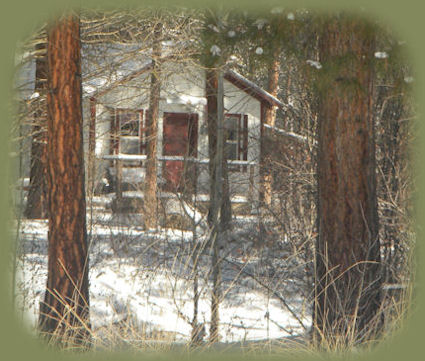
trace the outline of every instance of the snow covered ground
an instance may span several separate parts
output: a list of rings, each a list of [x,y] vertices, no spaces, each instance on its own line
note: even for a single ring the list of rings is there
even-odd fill
[[[189,342],[192,329],[194,285],[193,256],[194,242],[192,232],[166,228],[146,231],[134,226],[137,214],[118,216],[97,208],[92,218],[88,217],[88,228],[90,247],[90,317],[95,336],[105,344],[112,329],[122,329],[122,324],[131,325],[132,332],[120,337],[132,339],[153,338],[177,342]],[[275,339],[303,333],[310,323],[309,299],[302,292],[302,274],[304,266],[283,239],[275,234],[274,249],[258,248],[255,237],[259,236],[252,216],[236,218],[234,229],[222,251],[222,288],[223,298],[220,305],[220,341],[227,342]],[[47,220],[23,220],[19,231],[20,237],[16,291],[17,308],[27,326],[34,331],[37,320],[39,303],[43,296],[46,284],[47,266]],[[211,259],[208,248],[199,254],[199,288],[201,295],[199,300],[198,321],[205,324],[206,340],[209,332],[211,288],[211,278],[209,274]],[[197,235],[197,242],[202,242],[202,235]]]

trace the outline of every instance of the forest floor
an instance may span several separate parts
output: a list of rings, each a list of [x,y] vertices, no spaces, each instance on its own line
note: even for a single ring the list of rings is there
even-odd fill
[[[90,319],[95,342],[99,348],[130,347],[148,341],[167,344],[185,344],[190,340],[194,310],[194,283],[196,273],[198,279],[199,301],[197,323],[203,325],[205,330],[201,336],[206,341],[208,337],[210,315],[211,285],[211,251],[204,241],[206,235],[185,230],[161,227],[155,230],[144,230],[137,226],[140,215],[134,214],[119,215],[101,207],[95,207],[88,211],[88,227],[90,270]],[[252,215],[234,215],[232,231],[228,233],[220,254],[222,274],[219,331],[222,344],[243,344],[263,340],[297,339],[303,337],[311,323],[310,296],[305,274],[306,264],[291,244],[277,233],[260,231],[257,217]],[[22,219],[18,228],[17,273],[15,294],[18,313],[28,328],[34,331],[37,322],[39,303],[43,297],[46,285],[47,269],[47,220],[30,220]],[[197,272],[194,267],[195,259],[197,263]]]

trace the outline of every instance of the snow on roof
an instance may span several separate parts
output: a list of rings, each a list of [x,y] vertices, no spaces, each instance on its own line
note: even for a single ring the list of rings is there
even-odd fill
[[[89,58],[97,59],[92,65],[84,56],[82,65],[83,77],[83,96],[98,96],[103,94],[138,77],[152,68],[152,60],[149,55],[149,49],[144,48],[139,45],[129,45],[115,44],[106,46],[103,44],[97,46],[89,45],[82,46],[82,51]],[[255,98],[265,101],[272,105],[285,109],[289,108],[289,105],[285,104],[276,97],[272,95],[258,85],[253,82],[234,70],[227,70],[224,75],[225,79]],[[28,73],[30,71],[35,72],[35,63],[33,59],[25,68],[26,72],[20,71],[20,79],[26,81],[28,90],[22,97],[27,99],[33,94],[35,76]],[[171,60],[175,57],[170,46],[165,46],[165,52],[163,52],[163,60]]]
[[[152,67],[152,61],[150,60],[137,70],[127,74],[119,73],[114,77],[113,81],[105,82],[107,81],[102,81],[103,77],[95,78],[88,82],[83,82],[83,89],[86,94],[92,96],[99,96],[104,94],[111,90],[132,80],[151,69]]]
[[[233,70],[227,70],[224,75],[224,78],[242,90],[248,92],[252,96],[262,99],[273,105],[277,106],[286,110],[289,106],[280,101],[278,98],[272,95],[262,88],[253,82],[244,77],[244,76]],[[147,61],[144,66],[135,71],[132,72],[110,83],[98,93],[95,95],[100,95],[104,94],[120,85],[132,80],[138,76],[148,71],[152,68],[152,61]],[[89,95],[94,95],[96,89],[96,85],[92,85],[95,80],[83,84],[85,92]],[[171,56],[166,58],[172,58]]]
[[[140,54],[134,47],[130,47],[129,54],[134,55],[128,58],[124,54],[119,55],[112,53],[109,48],[108,59],[104,59],[105,63],[111,65],[111,61],[116,61],[120,66],[120,71],[106,82],[103,76],[96,77],[83,83],[83,89],[86,94],[92,96],[98,91],[97,95],[104,94],[110,90],[133,79],[151,69],[152,65],[152,61],[149,56],[149,53]],[[250,95],[265,101],[280,108],[287,109],[288,106],[262,88],[239,73],[233,70],[227,70],[224,75],[225,79]],[[163,56],[164,60],[174,59],[173,53],[168,49]],[[129,71],[136,68],[137,70]]]
[[[282,102],[276,97],[272,95],[262,88],[242,75],[237,72],[233,70],[229,70],[224,74],[225,79],[231,82],[242,90],[247,91],[253,96],[258,97],[274,105],[284,109],[288,109],[288,106]]]

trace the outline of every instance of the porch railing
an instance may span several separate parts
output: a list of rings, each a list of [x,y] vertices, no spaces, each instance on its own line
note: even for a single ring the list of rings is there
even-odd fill
[[[101,159],[114,161],[116,170],[115,175],[115,182],[116,186],[115,189],[117,201],[118,200],[122,199],[122,170],[124,161],[143,161],[147,160],[147,155],[125,154],[116,154],[114,155],[103,155],[99,157]],[[228,165],[240,166],[244,166],[248,167],[249,171],[249,193],[253,195],[254,187],[254,182],[255,166],[258,166],[259,163],[255,161],[233,160],[227,160]],[[157,161],[179,161],[192,162],[198,164],[209,164],[210,160],[209,158],[200,158],[180,156],[160,155],[162,156],[157,157]]]

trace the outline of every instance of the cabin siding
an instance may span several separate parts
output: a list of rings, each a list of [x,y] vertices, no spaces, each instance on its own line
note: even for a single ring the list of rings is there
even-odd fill
[[[163,121],[164,113],[196,113],[198,117],[198,128],[197,159],[208,159],[208,137],[205,119],[206,104],[205,91],[205,72],[201,69],[192,68],[181,64],[174,64],[164,63],[163,68],[163,73],[160,97],[160,106],[158,126],[158,157],[162,156],[163,150]],[[119,85],[96,98],[96,118],[95,131],[96,137],[95,152],[96,158],[95,179],[100,180],[105,177],[107,170],[111,165],[111,161],[102,159],[103,155],[110,154],[111,144],[111,122],[114,108],[127,109],[140,109],[147,110],[149,102],[149,72],[141,75],[125,84]],[[261,102],[225,79],[224,84],[225,97],[224,102],[225,112],[246,115],[248,116],[248,143],[247,160],[251,162],[258,162],[260,149],[259,144],[261,116]],[[245,171],[233,171],[229,171],[230,195],[245,193],[246,194],[254,190],[253,199],[257,199],[255,186],[249,184],[253,177],[255,184],[258,180],[258,166],[255,166],[253,173],[247,166]],[[208,164],[198,164],[198,174],[197,187],[199,193],[208,193],[209,181]],[[84,100],[84,117],[86,134],[89,130],[90,112],[89,100],[88,98]],[[163,164],[159,161],[158,172],[158,182],[163,183],[162,171]],[[144,176],[144,169],[139,168],[142,180]],[[88,145],[88,133],[84,138]]]

